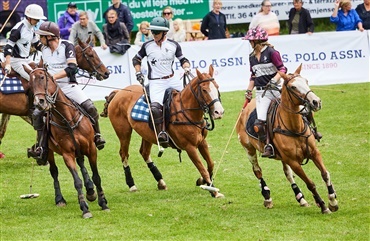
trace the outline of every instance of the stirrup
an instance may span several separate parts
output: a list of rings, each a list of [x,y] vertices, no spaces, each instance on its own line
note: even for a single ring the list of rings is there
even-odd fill
[[[44,149],[40,146],[36,147],[34,144],[32,147],[27,149],[27,157],[29,158],[31,157],[35,159],[38,165],[46,165],[47,163],[47,152],[43,150]]]
[[[102,138],[100,134],[96,133],[98,134],[95,134],[94,141],[96,146],[98,150],[102,150],[104,148],[106,141]]]
[[[264,148],[264,152],[261,155],[262,157],[275,158],[275,152],[273,146],[270,144],[266,144]]]
[[[169,139],[168,135],[165,131],[161,131],[158,135],[158,142],[161,144],[167,144],[169,143]]]

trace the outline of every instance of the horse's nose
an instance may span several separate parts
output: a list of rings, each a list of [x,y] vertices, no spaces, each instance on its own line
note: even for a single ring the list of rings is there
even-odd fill
[[[110,73],[109,71],[105,72],[104,75],[105,79],[109,77]]]
[[[313,105],[315,110],[320,110],[321,108],[321,100],[320,99],[318,100],[313,100]]]

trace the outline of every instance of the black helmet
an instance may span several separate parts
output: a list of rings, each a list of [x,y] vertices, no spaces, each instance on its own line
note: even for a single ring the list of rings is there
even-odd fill
[[[49,36],[60,37],[60,31],[59,27],[56,23],[48,21],[44,21],[40,26],[38,30],[36,30],[36,33],[43,36]]]
[[[162,17],[156,17],[154,18],[153,18],[150,24],[150,27],[146,28],[149,30],[152,30],[153,34],[159,34],[161,32],[165,32],[169,31],[169,24],[168,20]]]

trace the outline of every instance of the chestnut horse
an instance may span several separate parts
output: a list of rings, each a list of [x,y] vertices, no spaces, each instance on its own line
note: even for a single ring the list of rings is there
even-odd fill
[[[307,187],[312,193],[316,203],[321,209],[321,213],[330,213],[338,210],[338,204],[336,198],[336,194],[331,181],[330,176],[323,162],[321,154],[316,145],[315,139],[309,126],[302,118],[302,105],[309,111],[317,111],[321,109],[321,99],[311,91],[308,85],[308,81],[300,75],[301,65],[297,68],[294,74],[287,75],[280,73],[284,81],[281,93],[281,99],[278,104],[275,114],[273,114],[272,133],[272,138],[276,154],[276,159],[282,161],[284,171],[291,184],[297,200],[303,206],[307,205],[303,195],[298,187],[295,183],[293,177],[292,170],[306,183]],[[254,98],[242,111],[241,115],[237,124],[237,130],[239,141],[244,148],[251,163],[254,174],[260,181],[262,193],[265,199],[264,203],[265,207],[270,208],[273,206],[269,188],[263,178],[261,169],[258,163],[256,151],[263,152],[264,144],[254,137],[246,132],[246,125],[249,118],[256,106]],[[311,159],[319,170],[328,190],[329,204],[329,210],[317,191],[314,183],[305,173],[301,166],[304,159]]]
[[[14,115],[21,116],[29,123],[31,123],[30,119],[28,118],[30,109],[29,104],[28,96],[24,93],[4,94],[0,90],[0,113],[2,113],[2,117],[0,120],[0,144],[5,134],[10,115]],[[90,38],[85,43],[78,38],[78,45],[75,46],[76,54],[76,58],[79,68],[83,70],[88,72],[90,76],[95,76],[99,80],[107,79],[109,76],[109,71],[103,63],[93,48],[89,44]],[[28,91],[28,82],[24,79],[14,73],[12,74],[21,80],[24,89],[27,94]]]
[[[204,113],[209,113],[211,119],[217,119],[223,116],[224,110],[219,98],[218,85],[212,76],[214,71],[212,66],[209,66],[209,73],[201,73],[197,70],[197,74],[181,92],[173,92],[169,115],[169,123],[166,130],[172,141],[171,147],[181,150],[185,150],[201,175],[197,182],[197,185],[205,184],[212,186],[212,178],[214,163],[210,155],[206,138],[209,129],[204,118]],[[131,116],[131,112],[135,104],[143,95],[143,87],[138,85],[131,85],[119,91],[113,92],[107,100],[106,107],[107,113],[120,142],[120,154],[123,165],[126,178],[126,183],[131,191],[137,191],[130,169],[129,162],[129,147],[132,131],[133,129],[142,137],[140,153],[157,182],[159,190],[166,190],[167,186],[160,172],[153,162],[150,156],[152,145],[157,143],[156,137],[153,130],[149,127],[148,122],[134,120]],[[217,189],[210,192],[213,197],[224,197]],[[198,150],[207,163],[207,170],[203,164],[197,152]],[[110,98],[115,94],[113,99]]]
[[[48,145],[49,149],[48,155],[49,169],[54,180],[55,198],[56,205],[64,206],[66,202],[62,195],[58,179],[58,169],[55,163],[54,152],[62,156],[66,165],[70,171],[74,180],[74,185],[77,191],[79,203],[83,218],[89,218],[93,216],[90,212],[82,190],[82,182],[79,177],[76,164],[76,160],[81,169],[86,189],[86,197],[89,201],[93,201],[97,198],[94,189],[94,183],[97,189],[98,203],[102,208],[102,210],[109,210],[102,186],[97,166],[97,150],[94,141],[94,129],[88,117],[84,115],[80,108],[79,108],[66,97],[56,81],[47,73],[46,69],[40,68],[33,70],[26,70],[30,75],[30,80],[29,82],[30,88],[34,94],[34,104],[37,108],[46,112],[49,137]],[[88,158],[92,173],[93,184],[84,165],[84,155]]]

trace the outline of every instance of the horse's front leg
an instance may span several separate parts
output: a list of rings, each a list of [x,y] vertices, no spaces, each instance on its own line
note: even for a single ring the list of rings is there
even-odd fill
[[[304,199],[304,196],[300,189],[296,183],[294,179],[294,177],[293,173],[291,169],[288,165],[283,162],[282,161],[283,169],[284,173],[288,181],[290,182],[292,190],[294,191],[297,202],[301,204],[299,205],[303,207],[307,207],[309,206],[308,202]]]
[[[330,211],[334,212],[338,210],[338,202],[336,199],[336,193],[333,186],[331,181],[330,174],[327,170],[322,160],[322,158],[320,153],[316,148],[316,150],[312,152],[312,159],[315,164],[320,171],[321,173],[322,178],[324,181],[326,185],[328,190],[329,206]]]
[[[7,126],[10,118],[10,116],[11,115],[7,114],[2,113],[1,115],[0,124],[0,145],[2,140],[5,135]]]
[[[84,164],[84,158],[82,155],[81,157],[77,157],[77,162],[80,168],[80,170],[82,174],[86,191],[86,196],[87,200],[91,202],[95,201],[97,196],[94,190],[94,184],[91,180],[87,170]]]
[[[207,141],[204,139],[198,147],[198,149],[202,157],[203,157],[207,164],[207,168],[211,181],[212,179],[214,167],[214,164],[213,160],[212,160],[210,155]]]
[[[205,167],[202,162],[197,152],[197,150],[195,147],[191,147],[191,148],[186,149],[186,151],[189,157],[198,170],[201,175],[202,179],[203,177],[203,182],[207,184],[209,186],[213,186],[210,174]],[[212,197],[221,198],[225,196],[217,191],[210,191]],[[203,141],[201,145],[203,149],[204,148]],[[208,147],[207,145],[207,149],[208,151]],[[204,151],[205,153],[205,150],[201,150]],[[206,141],[205,144],[207,144]],[[212,169],[213,171],[213,166]]]
[[[157,167],[152,160],[150,156],[151,146],[152,148],[152,143],[148,142],[143,139],[142,140],[142,141],[140,149],[140,153],[147,164],[147,165],[151,172],[157,182],[157,186],[159,190],[167,190],[167,186],[163,178],[161,173]]]
[[[66,206],[66,201],[63,196],[61,192],[60,185],[58,178],[58,169],[55,163],[54,155],[53,151],[49,149],[48,156],[49,167],[49,171],[54,181],[55,198],[55,202],[57,206],[62,206],[60,207]]]
[[[98,203],[102,210],[109,211],[109,209],[107,205],[107,200],[106,200],[104,192],[102,188],[101,182],[101,178],[98,171],[97,164],[97,157],[96,150],[95,147],[91,153],[90,151],[89,161],[92,172],[92,178],[97,189],[98,195]]]
[[[74,185],[78,195],[78,200],[82,213],[82,217],[85,218],[91,218],[92,216],[88,208],[88,205],[86,201],[82,190],[83,184],[82,185],[82,180],[79,178],[77,169],[75,163],[75,157],[71,155],[65,154],[64,153],[63,158],[64,160],[66,165],[70,171],[74,180]]]

